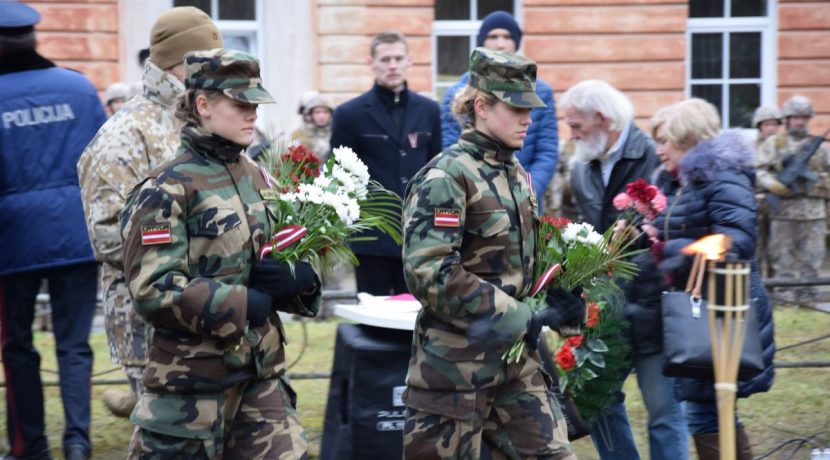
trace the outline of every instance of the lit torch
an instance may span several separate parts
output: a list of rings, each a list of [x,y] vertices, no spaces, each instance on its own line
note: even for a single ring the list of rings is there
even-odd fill
[[[736,458],[735,424],[734,413],[740,357],[745,336],[746,317],[749,309],[749,264],[745,261],[724,261],[724,257],[731,243],[729,236],[718,234],[702,238],[683,249],[684,254],[695,254],[691,277],[702,279],[708,260],[708,289],[707,304],[714,370],[719,426],[719,436],[720,458],[731,460]]]

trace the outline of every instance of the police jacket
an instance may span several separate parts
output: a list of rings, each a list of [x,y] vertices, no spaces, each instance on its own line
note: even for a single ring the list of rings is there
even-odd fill
[[[702,141],[686,153],[680,161],[678,178],[664,174],[658,184],[668,198],[666,210],[656,218],[655,224],[665,245],[660,266],[669,276],[673,284],[665,289],[684,290],[693,258],[681,254],[680,250],[693,241],[707,235],[718,233],[729,235],[732,242],[730,251],[740,259],[751,261],[750,296],[753,300],[752,308],[757,308],[765,369],[762,373],[749,381],[739,382],[738,396],[743,397],[768,390],[773,382],[774,331],[771,304],[758,271],[755,256],[757,236],[757,206],[754,189],[754,149],[739,131],[724,131],[715,138]],[[712,401],[715,397],[713,381],[698,379],[677,379],[676,388],[678,397],[683,400]]]
[[[81,153],[106,118],[95,88],[82,74],[57,67],[32,49],[0,57],[0,255],[0,276],[95,261],[87,235],[75,165]]]
[[[396,98],[392,91],[375,84],[371,90],[337,107],[333,115],[331,141],[331,148],[343,146],[350,147],[367,166],[371,179],[379,182],[386,188],[402,196],[409,180],[428,161],[441,151],[439,109],[437,103],[405,88]],[[356,254],[399,258],[401,248],[389,237],[379,231],[365,232],[378,237],[376,241],[352,243],[352,248]]]
[[[524,336],[531,313],[530,307],[522,301],[532,286],[535,261],[536,205],[524,170],[508,150],[492,139],[476,131],[466,130],[459,141],[429,163],[415,176],[409,185],[404,207],[404,272],[407,286],[423,307],[417,317],[407,383],[407,406],[436,411],[430,404],[429,391],[470,391],[502,384],[520,373],[538,371],[538,353],[525,351],[521,364],[505,364],[501,356],[518,339]]]
[[[543,196],[556,171],[559,154],[558,125],[553,90],[546,82],[536,79],[536,94],[547,106],[543,108],[532,108],[531,113],[532,123],[529,127],[523,148],[514,154],[523,168],[531,174],[533,186],[538,198]],[[441,123],[443,148],[447,148],[458,141],[462,129],[451,111],[452,100],[457,92],[467,85],[469,77],[469,72],[465,72],[461,77],[459,81],[447,90],[441,102]]]
[[[239,381],[252,378],[265,379],[282,375],[285,371],[282,326],[277,315],[272,313],[267,324],[257,328],[247,328],[246,321],[250,270],[262,246],[271,237],[272,223],[259,193],[267,187],[264,173],[247,155],[241,154],[242,147],[188,125],[182,131],[181,145],[174,159],[159,166],[130,193],[121,220],[121,231],[124,238],[124,261],[128,285],[136,310],[150,325],[147,366],[144,383],[149,393],[214,394]],[[143,419],[137,410],[139,426],[156,430],[172,422],[156,414]],[[304,314],[315,313],[319,302],[319,295],[311,303],[277,306],[282,310]]]

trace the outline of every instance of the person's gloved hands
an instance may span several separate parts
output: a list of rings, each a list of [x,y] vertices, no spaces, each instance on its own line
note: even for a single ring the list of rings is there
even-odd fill
[[[270,258],[266,258],[262,261],[253,265],[250,272],[249,287],[253,289],[269,295],[273,301],[279,301],[291,298],[297,295],[309,293],[317,287],[317,277],[313,269],[308,263],[301,261],[294,263],[294,271],[293,276],[288,263],[280,262]]]
[[[582,292],[582,288],[577,288],[572,291],[569,291],[562,288],[553,288],[548,291],[546,298],[548,308],[533,314],[530,320],[526,337],[528,343],[534,350],[538,345],[539,337],[542,326],[547,326],[555,330],[565,325],[569,325],[578,323],[584,320],[586,312],[586,305],[581,296]]]
[[[776,179],[772,179],[768,185],[767,183],[767,189],[776,195],[783,197],[789,197],[793,196],[793,192],[785,185]]]
[[[270,295],[253,288],[248,288],[248,291],[246,318],[248,325],[255,328],[264,325],[267,321],[273,303]]]

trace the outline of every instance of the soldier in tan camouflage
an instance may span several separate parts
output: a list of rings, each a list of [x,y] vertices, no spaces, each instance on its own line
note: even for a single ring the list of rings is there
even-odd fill
[[[164,161],[171,159],[179,145],[180,124],[174,116],[176,98],[183,92],[183,56],[185,52],[221,47],[223,43],[217,27],[205,13],[193,7],[177,7],[163,13],[152,26],[150,37],[152,50],[145,64],[142,80],[143,92],[123,106],[100,130],[81,156],[77,167],[89,237],[97,260],[102,264],[101,283],[107,337],[112,361],[123,366],[131,386],[131,393],[110,389],[103,394],[104,403],[116,416],[128,417],[140,394],[146,357],[145,322],[134,312],[125,281],[121,239],[118,229],[118,216],[125,203],[128,192],[154,168]]]
[[[558,288],[547,293],[550,307],[535,315],[524,301],[534,280],[537,202],[526,172],[512,154],[522,146],[530,122],[530,108],[544,105],[535,92],[536,63],[520,56],[478,47],[471,56],[469,86],[457,93],[453,111],[465,119],[461,139],[424,166],[409,183],[404,206],[404,268],[407,285],[423,306],[417,318],[404,398],[407,410],[404,432],[404,457],[408,459],[479,459],[483,442],[497,458],[522,459],[574,459],[568,443],[566,422],[551,389],[551,378],[542,368],[537,348],[541,325],[555,327],[580,321],[584,314],[584,302],[576,295]],[[517,340],[524,338],[529,343],[518,362],[507,364],[501,356]]]
[[[312,151],[323,163],[327,158],[331,150],[329,142],[331,135],[331,122],[334,106],[330,98],[323,94],[314,91],[299,109],[303,119],[303,125],[295,130],[291,135],[291,140],[303,145],[307,150]]]
[[[770,232],[768,250],[771,265],[776,277],[796,279],[817,278],[826,253],[825,240],[827,233],[827,201],[830,196],[830,154],[823,144],[810,160],[807,168],[818,176],[809,184],[807,191],[796,194],[777,179],[777,174],[782,171],[788,158],[799,153],[803,145],[812,139],[808,134],[808,124],[815,112],[808,98],[801,96],[793,96],[782,105],[781,114],[785,122],[786,132],[768,138],[760,147],[757,159],[757,182],[765,191],[779,197],[778,207],[770,209]],[[815,289],[810,287],[776,290],[776,298],[784,301],[802,303],[815,301]]]
[[[235,459],[307,459],[305,439],[295,409],[295,395],[285,378],[284,332],[277,310],[314,317],[320,304],[320,281],[309,264],[297,261],[292,268],[273,259],[259,260],[259,249],[271,239],[273,223],[261,196],[269,191],[270,176],[243,152],[253,139],[257,104],[274,102],[270,94],[262,87],[258,60],[236,50],[220,49],[185,54],[185,90],[177,107],[177,117],[186,122],[176,156],[150,172],[130,193],[121,218],[126,276],[135,309],[148,323],[148,358],[144,381],[145,389],[130,419],[140,428],[138,446],[130,458]]]
[[[756,257],[762,276],[775,276],[771,266],[768,254],[769,240],[769,230],[770,224],[769,211],[766,201],[766,195],[763,188],[760,184],[756,183],[758,207],[758,242],[756,252]],[[781,112],[777,107],[771,106],[760,106],[755,110],[752,120],[752,126],[758,130],[756,141],[756,149],[760,149],[762,145],[769,137],[777,135],[781,125]]]

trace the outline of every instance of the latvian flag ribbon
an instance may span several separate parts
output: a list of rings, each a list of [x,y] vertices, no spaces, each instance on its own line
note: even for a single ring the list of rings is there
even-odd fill
[[[547,286],[554,277],[561,269],[561,264],[556,264],[546,270],[534,284],[529,295],[532,297],[537,295],[540,291],[547,287]]]
[[[456,210],[439,209],[435,209],[434,214],[434,221],[433,225],[436,227],[460,227],[460,211]]]
[[[157,224],[153,225],[141,226],[141,237],[142,245],[152,245],[170,243],[172,239],[170,224]]]
[[[260,259],[264,259],[266,255],[267,255],[274,251],[278,252],[303,238],[307,233],[306,227],[298,225],[287,225],[278,231],[273,237],[270,242],[262,247],[260,253]]]

